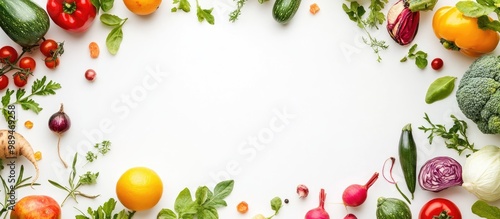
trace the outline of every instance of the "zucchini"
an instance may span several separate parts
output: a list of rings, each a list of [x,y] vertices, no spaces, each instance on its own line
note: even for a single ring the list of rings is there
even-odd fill
[[[398,151],[399,153],[399,157],[401,166],[407,187],[411,194],[412,199],[414,199],[414,193],[416,188],[417,172],[416,174],[417,168],[417,156],[416,145],[412,133],[411,124],[408,124],[403,127],[400,138]]]
[[[395,198],[387,198],[379,197],[377,201],[376,218],[379,219],[410,219],[412,218],[411,211],[408,205],[403,201],[399,199]]]
[[[297,11],[300,5],[301,1],[302,0],[276,0],[273,6],[272,15],[273,13],[273,18],[278,22],[282,24],[285,24],[289,22],[293,17]]]
[[[50,23],[49,17],[46,11],[35,3],[29,0],[0,0],[0,26],[7,35],[16,43],[25,48],[29,48],[35,46],[42,39],[49,29]]]

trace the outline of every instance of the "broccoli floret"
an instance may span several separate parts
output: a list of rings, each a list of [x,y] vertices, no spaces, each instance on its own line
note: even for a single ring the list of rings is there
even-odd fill
[[[476,123],[480,131],[486,134],[495,134],[500,133],[500,56],[492,55],[484,55],[473,62],[460,81],[456,94],[456,96],[459,107],[466,117]]]

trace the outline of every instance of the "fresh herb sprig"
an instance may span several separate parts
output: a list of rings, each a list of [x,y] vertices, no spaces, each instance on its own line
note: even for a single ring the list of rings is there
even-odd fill
[[[77,196],[81,196],[87,198],[93,199],[98,197],[100,195],[90,195],[83,193],[79,190],[81,186],[87,185],[91,185],[96,184],[99,174],[98,172],[94,173],[88,171],[84,174],[79,176],[78,181],[75,181],[77,173],[76,166],[78,154],[76,153],[73,160],[72,166],[72,170],[69,175],[68,184],[69,182],[69,187],[64,186],[52,180],[47,181],[54,186],[67,192],[69,192],[63,201],[62,201],[61,205],[62,207],[69,197],[73,198],[78,204]]]
[[[206,186],[202,186],[198,187],[195,193],[195,199],[193,200],[190,190],[186,188],[181,191],[177,197],[174,204],[174,210],[164,208],[158,213],[157,218],[160,219],[168,219],[187,218],[196,219],[194,218],[203,219],[219,219],[217,208],[228,206],[224,199],[232,192],[234,185],[234,180],[227,180],[218,183],[215,187],[213,192]]]
[[[110,150],[111,142],[107,140],[105,140],[100,143],[96,143],[94,146],[94,151],[90,150],[88,151],[86,155],[86,159],[89,163],[95,161],[98,157],[98,155],[102,155],[103,156],[107,154]]]
[[[460,1],[456,3],[456,8],[466,16],[469,17],[478,18],[477,22],[480,29],[488,29],[500,32],[500,22],[494,19],[490,19],[489,14],[495,13],[497,17],[500,17],[500,7],[497,1],[493,0],[482,0],[470,1]]]
[[[366,12],[365,8],[356,1],[352,1],[349,7],[347,4],[343,3],[342,7],[344,11],[348,16],[350,20],[355,22],[359,28],[361,28],[366,34],[368,38],[363,37],[364,43],[370,46],[377,56],[377,61],[381,62],[382,59],[379,53],[382,50],[387,50],[388,46],[385,41],[379,40],[373,37],[370,33],[369,28],[378,28],[377,26],[385,21],[385,17],[381,11],[384,7],[388,0],[372,0],[369,7],[370,10],[369,15],[366,19],[363,17]]]
[[[433,124],[427,114],[425,113],[424,119],[429,123],[430,127],[420,126],[419,129],[424,131],[424,133],[430,132],[428,137],[430,145],[432,144],[434,137],[440,137],[445,140],[445,144],[447,148],[456,150],[460,156],[464,151],[476,152],[478,150],[474,148],[474,144],[469,142],[468,138],[466,134],[467,128],[468,127],[466,122],[462,120],[457,119],[457,117],[453,115],[450,115],[453,121],[453,125],[450,129],[446,129],[445,125],[439,124]]]
[[[26,182],[32,178],[32,177],[23,178],[24,172],[24,167],[25,166],[21,165],[19,173],[19,175],[16,180],[14,185],[9,185],[1,175],[0,174],[0,179],[2,182],[4,197],[3,203],[0,203],[0,216],[4,215],[3,219],[7,217],[7,211],[11,210],[14,206],[16,204],[11,201],[8,200],[11,199],[11,195],[9,193],[12,191],[16,191],[21,188],[30,186],[35,185],[33,186],[38,186],[41,184],[37,183],[32,183]]]
[[[171,12],[177,12],[179,9],[187,13],[190,12],[191,8],[191,6],[188,0],[173,0],[173,4],[176,5],[176,6],[171,9]]]
[[[237,0],[236,4],[237,8],[229,14],[229,21],[231,22],[235,22],[241,14],[241,10],[246,2],[248,0]]]
[[[82,215],[76,215],[75,218],[78,219],[105,219],[103,218],[109,219],[113,218],[114,219],[131,219],[132,217],[135,213],[135,211],[128,211],[124,209],[116,213],[112,212],[115,210],[117,202],[115,199],[111,198],[110,199],[96,209],[94,211],[90,206],[87,210],[88,215],[79,210],[81,214]]]
[[[213,15],[212,14],[213,8],[207,9],[205,9],[201,8],[200,4],[199,4],[198,0],[196,0],[197,13],[198,21],[200,22],[207,21],[209,24],[214,25],[215,19]]]
[[[100,20],[103,24],[112,28],[106,39],[106,46],[108,51],[113,55],[117,54],[123,39],[123,34],[122,27],[124,24],[128,19],[129,18],[121,18],[115,15],[105,13],[100,16]]]
[[[486,202],[482,200],[478,200],[472,205],[471,209],[473,213],[481,217],[481,218],[490,219],[498,219],[500,216],[500,208],[497,207],[489,204]]]
[[[274,197],[270,202],[271,208],[274,212],[272,216],[266,217],[266,219],[271,219],[278,214],[280,210],[283,205],[281,204],[283,203],[281,198],[279,197]]]
[[[42,96],[55,95],[57,90],[61,88],[61,85],[51,80],[47,82],[46,76],[43,76],[42,79],[36,79],[33,84],[31,88],[31,93],[27,95],[27,91],[23,88],[20,88],[16,91],[7,89],[4,95],[1,99],[2,107],[2,113],[6,121],[10,120],[9,119],[9,114],[7,109],[9,105],[20,105],[23,110],[31,110],[37,114],[42,111],[43,108],[33,99],[36,96]],[[12,96],[15,92],[15,99],[12,98]]]
[[[104,12],[107,12],[113,8],[114,4],[114,0],[90,0],[91,2],[95,7],[98,11],[101,10]]]
[[[418,44],[415,44],[410,47],[410,48],[407,55],[403,57],[400,61],[401,62],[405,62],[409,59],[414,59],[415,61],[416,66],[421,69],[424,69],[428,64],[428,59],[427,61],[428,54],[422,50],[416,51],[417,45]]]

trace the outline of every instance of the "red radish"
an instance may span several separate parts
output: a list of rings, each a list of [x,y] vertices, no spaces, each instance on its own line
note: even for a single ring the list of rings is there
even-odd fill
[[[365,185],[354,184],[347,187],[344,191],[342,197],[345,206],[356,207],[364,203],[367,197],[367,194],[368,190],[374,183],[377,179],[379,174],[378,172],[375,172],[373,176],[370,179]]]
[[[354,214],[350,213],[352,214],[348,214],[343,218],[346,219],[357,219],[357,218]]]
[[[316,208],[310,210],[306,213],[305,218],[306,219],[330,219],[329,215],[324,208],[325,198],[326,200],[326,194],[324,190],[325,189],[321,189],[319,201],[319,206]]]

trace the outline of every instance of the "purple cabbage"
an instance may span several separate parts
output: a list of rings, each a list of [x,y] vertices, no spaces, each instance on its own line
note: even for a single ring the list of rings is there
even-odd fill
[[[412,11],[408,8],[409,4],[404,0],[398,0],[389,10],[387,16],[387,29],[392,39],[401,45],[407,45],[413,41],[418,31],[419,23],[420,19],[420,15],[419,11]]]
[[[454,159],[450,157],[444,156],[440,156],[429,160],[421,167],[418,177],[419,184],[421,188],[425,190],[434,192],[438,192],[451,187],[456,186],[461,186],[463,182],[462,177],[462,166]]]

